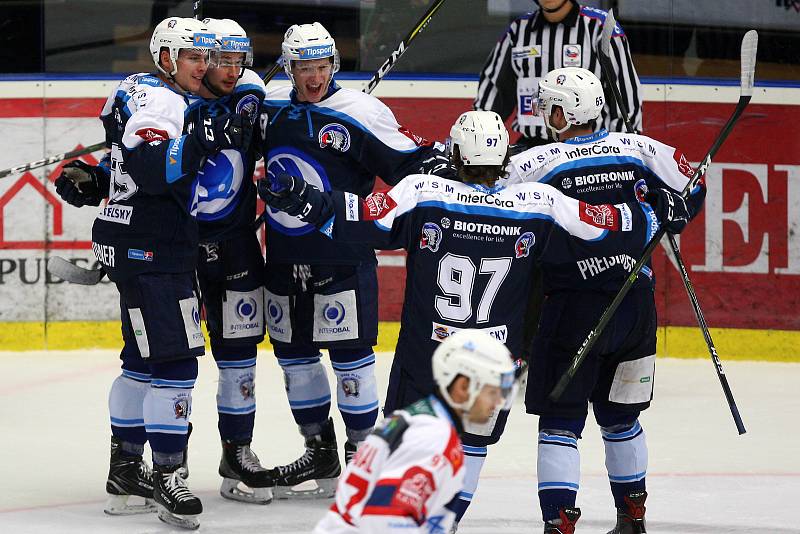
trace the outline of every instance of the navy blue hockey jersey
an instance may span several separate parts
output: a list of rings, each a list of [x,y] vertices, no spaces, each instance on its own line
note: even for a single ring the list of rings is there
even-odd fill
[[[336,210],[332,224],[321,228],[335,241],[360,241],[382,249],[404,249],[408,251],[406,289],[397,352],[405,365],[430,369],[429,359],[437,343],[461,328],[483,329],[507,345],[513,354],[521,354],[523,320],[531,271],[538,262],[545,268],[547,289],[618,290],[658,224],[651,207],[645,203],[590,205],[566,196],[550,186],[534,182],[490,189],[426,175],[414,175],[407,178],[387,193],[374,193],[363,200],[350,193],[332,193]],[[602,261],[603,268],[596,268],[597,261]]]
[[[108,143],[110,182],[107,205],[101,207],[93,225],[92,238],[94,252],[111,279],[116,282],[136,274],[147,272],[185,272],[195,269],[197,255],[198,231],[195,215],[197,208],[197,173],[205,159],[198,143],[186,134],[189,123],[184,117],[189,105],[186,97],[177,93],[156,77],[148,74],[134,74],[122,81],[109,97],[101,113]]]
[[[315,104],[298,102],[290,86],[268,91],[265,107],[269,115],[265,165],[268,173],[286,172],[301,177],[322,191],[342,190],[365,196],[373,190],[376,174],[389,184],[395,184],[405,176],[417,172],[422,161],[433,154],[432,145],[399,125],[390,109],[377,98],[358,91],[338,87],[334,84],[325,99]],[[374,250],[370,246],[356,243],[334,243],[320,235],[312,226],[284,213],[267,208],[267,257],[269,262],[311,264],[355,264],[363,262],[375,262]]]
[[[694,175],[694,171],[681,151],[643,135],[609,132],[602,130],[591,135],[575,137],[564,142],[558,142],[532,148],[512,157],[508,170],[510,176],[501,182],[507,185],[524,182],[539,182],[549,184],[567,195],[591,204],[632,202],[642,198],[648,189],[666,188],[680,193]],[[686,201],[693,218],[700,210],[705,197],[705,186],[702,181]],[[652,286],[654,282],[653,270],[646,264],[636,283],[636,287]]]

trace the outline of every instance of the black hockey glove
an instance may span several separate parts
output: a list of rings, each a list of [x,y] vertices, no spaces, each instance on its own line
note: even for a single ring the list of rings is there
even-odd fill
[[[645,196],[645,201],[651,205],[661,225],[665,226],[667,232],[674,234],[678,234],[682,232],[690,220],[689,212],[685,200],[680,194],[674,193],[666,189],[656,189],[648,192]]]
[[[330,219],[334,211],[331,198],[300,178],[283,172],[276,174],[272,174],[258,182],[258,194],[272,208],[299,218],[303,221],[318,227]]]
[[[421,174],[427,174],[434,175],[450,179],[455,179],[457,175],[456,170],[452,163],[450,158],[446,152],[434,149],[431,155],[426,159],[422,161],[418,172]]]
[[[80,160],[75,160],[64,165],[61,175],[55,181],[56,192],[67,203],[76,207],[82,207],[87,205],[98,206],[105,194],[101,193],[103,183],[107,183],[108,179],[100,168],[92,166]]]
[[[229,149],[247,150],[251,141],[253,125],[250,120],[245,116],[233,113],[228,113],[216,116],[206,115],[192,132],[196,139],[207,154],[212,154],[218,150]]]

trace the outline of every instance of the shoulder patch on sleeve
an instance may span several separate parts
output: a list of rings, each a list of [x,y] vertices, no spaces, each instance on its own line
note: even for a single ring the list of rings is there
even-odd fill
[[[382,218],[398,205],[391,196],[386,192],[377,192],[369,195],[364,201],[364,209],[363,220],[378,220]]]
[[[598,228],[614,231],[618,231],[620,226],[618,211],[615,207],[609,204],[593,205],[579,200],[579,217],[583,222]]]
[[[403,416],[398,414],[394,414],[383,420],[380,425],[375,427],[373,431],[373,435],[377,436],[385,441],[389,447],[390,453],[395,451],[402,442],[403,435],[410,425]]]
[[[426,415],[437,416],[436,412],[430,402],[427,398],[423,398],[407,407],[403,410],[413,416],[416,415]]]

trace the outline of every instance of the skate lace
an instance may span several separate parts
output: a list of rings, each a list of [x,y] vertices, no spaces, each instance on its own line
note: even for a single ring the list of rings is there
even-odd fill
[[[302,470],[312,462],[314,454],[314,450],[307,448],[305,452],[301,457],[290,464],[283,466],[278,466],[277,468],[280,476],[296,471]]]
[[[147,480],[152,480],[153,471],[151,467],[144,461],[140,461],[138,467],[140,478]]]
[[[183,501],[192,499],[195,497],[188,488],[180,473],[180,469],[179,469],[171,473],[167,473],[163,474],[166,487],[168,490],[177,501]]]
[[[261,465],[255,452],[248,446],[240,446],[237,451],[237,460],[244,469],[250,472],[258,472],[267,470]]]

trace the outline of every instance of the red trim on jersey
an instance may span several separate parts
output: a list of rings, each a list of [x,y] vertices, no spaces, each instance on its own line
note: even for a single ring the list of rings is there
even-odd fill
[[[579,201],[579,216],[582,221],[590,225],[600,228],[615,231],[619,231],[619,217],[617,208],[609,204],[592,205],[583,201]]]
[[[414,133],[411,130],[404,126],[399,126],[398,131],[413,141],[416,145],[420,147],[425,146],[431,146],[434,144],[425,138]]]

